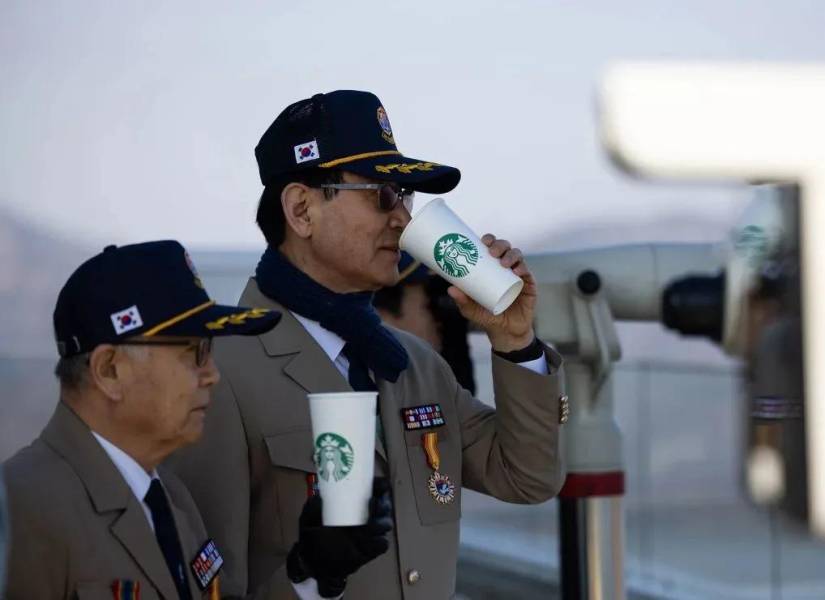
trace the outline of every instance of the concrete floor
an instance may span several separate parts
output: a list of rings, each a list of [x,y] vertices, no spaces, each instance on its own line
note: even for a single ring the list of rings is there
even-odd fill
[[[825,543],[813,539],[797,524],[742,503],[628,510],[625,521],[625,578],[629,598],[655,598],[679,600],[811,600],[825,598]],[[510,506],[465,490],[462,524],[462,554],[459,575],[460,591],[473,599],[500,598],[557,598],[559,570],[556,503],[552,501],[540,506]]]

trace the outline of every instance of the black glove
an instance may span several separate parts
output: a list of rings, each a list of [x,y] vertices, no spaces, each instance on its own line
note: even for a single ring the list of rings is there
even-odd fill
[[[347,577],[364,565],[387,551],[389,545],[386,535],[393,527],[392,505],[389,492],[389,481],[385,478],[374,478],[373,494],[369,504],[369,517],[367,523],[361,526],[341,527],[322,525],[322,500],[320,496],[314,496],[308,499],[304,506],[299,521],[299,539],[293,546],[287,558],[287,575],[292,582],[299,583],[311,577],[317,581],[319,593],[322,597],[336,597],[344,592]]]

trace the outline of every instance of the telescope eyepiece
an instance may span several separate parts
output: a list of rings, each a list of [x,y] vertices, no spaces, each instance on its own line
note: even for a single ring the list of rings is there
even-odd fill
[[[700,336],[706,337],[718,343],[722,341],[725,293],[725,274],[723,272],[715,276],[687,276],[673,281],[666,287],[662,296],[662,321],[666,327],[676,330],[685,335]]]

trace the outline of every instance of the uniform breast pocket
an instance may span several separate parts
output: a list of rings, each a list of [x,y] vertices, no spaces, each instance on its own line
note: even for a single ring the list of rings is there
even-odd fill
[[[312,433],[307,429],[298,429],[265,436],[265,443],[273,466],[287,468],[305,472],[315,472],[315,466],[313,460]]]
[[[283,548],[287,550],[298,537],[298,519],[307,497],[308,475],[316,473],[313,458],[311,430],[299,429],[265,436],[264,440],[269,457],[270,468],[264,477],[258,491],[259,501],[276,513],[265,526],[273,528],[272,535],[280,538]]]
[[[418,431],[405,432],[406,447],[414,494],[420,520],[422,525],[435,525],[459,520],[461,516],[461,450],[458,435],[451,435],[446,427],[428,430],[437,434],[437,451],[439,463],[438,475],[435,474],[424,448],[422,432]]]
[[[115,596],[114,581],[109,583],[98,582],[94,582],[79,584],[77,588],[77,600],[111,600],[117,597],[128,597],[125,595],[119,596]],[[142,600],[158,600],[159,598],[157,594],[151,585],[144,581],[135,582],[139,587],[139,592],[133,594],[131,597]]]

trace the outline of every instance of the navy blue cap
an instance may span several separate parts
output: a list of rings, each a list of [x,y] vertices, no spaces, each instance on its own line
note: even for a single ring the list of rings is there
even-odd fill
[[[387,113],[380,101],[374,94],[362,91],[338,90],[299,101],[286,108],[275,120],[263,135],[255,151],[262,183],[266,186],[277,177],[315,167],[326,168],[338,168],[380,181],[396,182],[406,188],[427,193],[445,193],[455,188],[460,179],[460,170],[430,161],[406,157],[398,150]]]
[[[155,241],[118,247],[109,246],[101,253],[84,262],[69,278],[59,293],[53,317],[55,334],[59,354],[63,357],[89,352],[100,344],[115,343],[134,336],[150,337],[155,335],[189,337],[211,337],[231,335],[256,335],[272,329],[280,319],[280,312],[264,309],[251,309],[219,305],[210,299],[186,250],[177,241]]]

